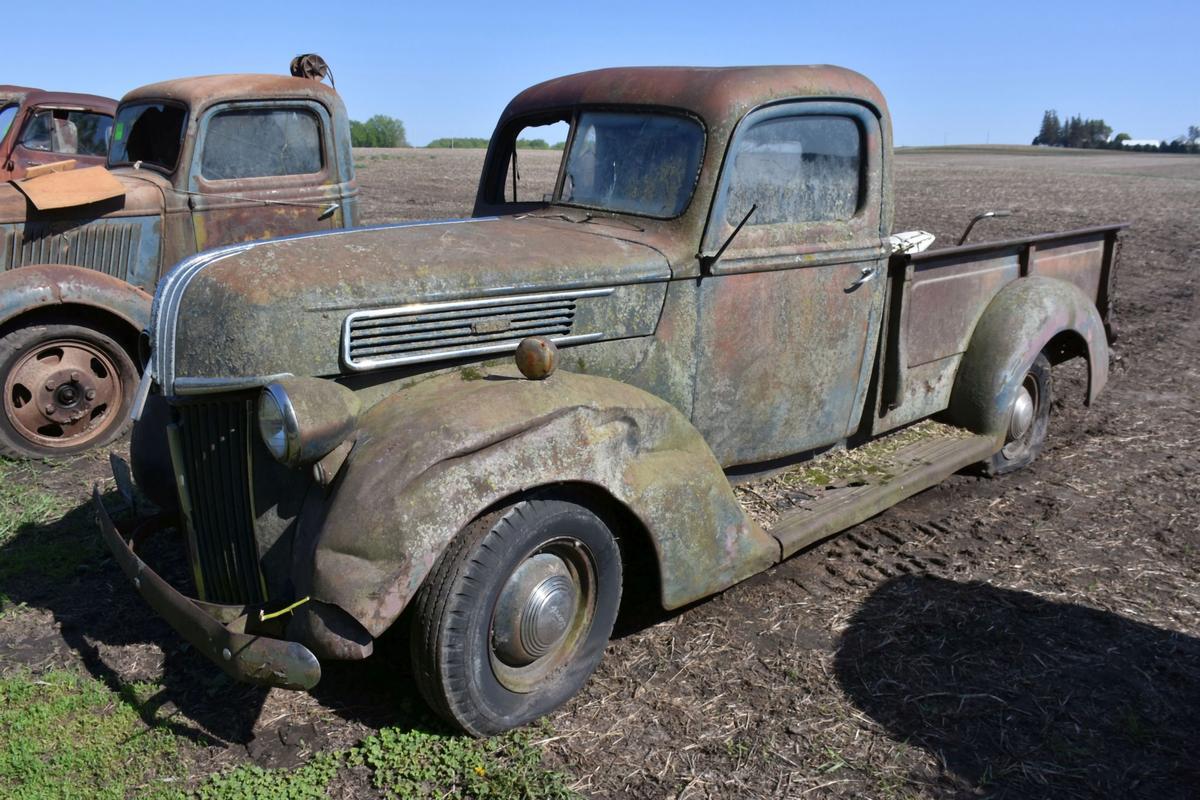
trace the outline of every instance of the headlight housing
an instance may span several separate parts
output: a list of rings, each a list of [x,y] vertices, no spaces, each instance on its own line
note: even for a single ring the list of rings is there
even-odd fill
[[[267,386],[260,396],[258,408],[258,424],[260,435],[266,448],[275,459],[283,463],[294,464],[299,451],[299,428],[291,401],[285,388],[280,383],[274,383]]]
[[[264,445],[275,459],[289,466],[297,466],[318,461],[348,439],[355,429],[361,404],[352,391],[332,381],[313,378],[289,378],[269,384],[261,393],[258,405],[258,427]]]

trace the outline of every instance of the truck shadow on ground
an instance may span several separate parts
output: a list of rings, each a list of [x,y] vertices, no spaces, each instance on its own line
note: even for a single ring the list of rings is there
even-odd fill
[[[1200,734],[1200,639],[1134,622],[1119,615],[1067,603],[1052,602],[1028,593],[925,576],[901,576],[882,584],[853,616],[835,657],[837,679],[852,701],[898,739],[920,746],[940,761],[948,774],[941,776],[964,794],[998,797],[1195,797],[1200,787],[1200,763],[1194,750]]]
[[[268,689],[234,682],[190,646],[148,607],[111,557],[100,536],[90,501],[49,522],[23,525],[0,549],[0,609],[27,608],[8,615],[0,629],[0,670],[82,669],[104,683],[150,725],[162,726],[200,746],[246,745],[252,759],[264,766],[287,766],[300,751],[320,749],[323,732],[300,720],[313,716],[312,702],[302,693],[282,693],[266,713],[288,719],[276,725],[263,721]],[[360,663],[329,664],[313,695],[325,711],[370,728],[389,726],[430,729],[430,721],[411,685],[398,671],[403,643],[384,637],[376,657]],[[183,541],[170,531],[149,540],[140,552],[147,561],[175,586],[187,586],[187,567]],[[113,492],[104,498],[111,510],[123,503]]]

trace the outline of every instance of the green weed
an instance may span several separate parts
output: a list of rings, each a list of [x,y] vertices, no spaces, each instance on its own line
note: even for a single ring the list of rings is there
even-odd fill
[[[123,701],[100,681],[64,672],[51,672],[35,678],[23,673],[0,679],[0,795],[16,798],[88,798],[161,797],[176,793],[169,785],[181,777],[175,738],[164,727],[147,727],[135,709]],[[134,692],[141,692],[143,687],[133,686]]]

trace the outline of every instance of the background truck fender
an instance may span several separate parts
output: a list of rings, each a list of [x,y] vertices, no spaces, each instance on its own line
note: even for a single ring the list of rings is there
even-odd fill
[[[0,273],[0,326],[4,326],[11,321],[27,313],[65,306],[81,306],[104,313],[129,326],[129,332],[135,336],[148,324],[152,300],[151,295],[115,277],[90,269],[67,265],[36,265],[13,269]]]
[[[779,561],[779,545],[742,512],[725,476],[704,440],[681,413],[658,397],[614,380],[559,371],[544,381],[527,381],[511,368],[482,374],[470,369],[433,378],[383,400],[364,415],[355,447],[317,524],[312,579],[313,599],[341,607],[375,636],[386,630],[405,608],[452,537],[477,515],[503,500],[534,489],[577,484],[600,490],[633,514],[651,540],[660,571],[663,605],[672,609],[732,585]]]
[[[993,435],[1002,440],[1008,425],[1008,415],[1025,372],[1038,354],[1053,342],[1052,349],[1086,356],[1089,372],[1087,403],[1091,404],[1107,382],[1109,354],[1104,325],[1093,301],[1074,285],[1057,279],[1040,276],[1030,276],[1014,281],[999,292],[988,305],[976,326],[957,373],[948,413],[952,421],[977,433]]]

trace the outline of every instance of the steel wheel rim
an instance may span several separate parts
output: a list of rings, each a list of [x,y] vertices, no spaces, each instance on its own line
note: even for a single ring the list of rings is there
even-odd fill
[[[103,436],[117,420],[124,395],[124,385],[114,360],[98,346],[76,339],[58,339],[38,344],[20,358],[4,379],[4,409],[7,420],[19,436],[36,445],[54,449],[61,449],[89,443]]]
[[[1028,373],[1019,388],[1010,413],[1010,420],[1006,444],[1003,449],[1004,456],[1010,459],[1015,458],[1027,447],[1034,431],[1040,406],[1039,388],[1036,378],[1032,373]]]
[[[542,544],[522,558],[505,580],[494,607],[489,632],[489,658],[496,680],[508,690],[519,693],[531,693],[553,672],[568,663],[577,652],[591,627],[596,605],[596,570],[594,557],[585,543],[573,538],[558,538]]]

